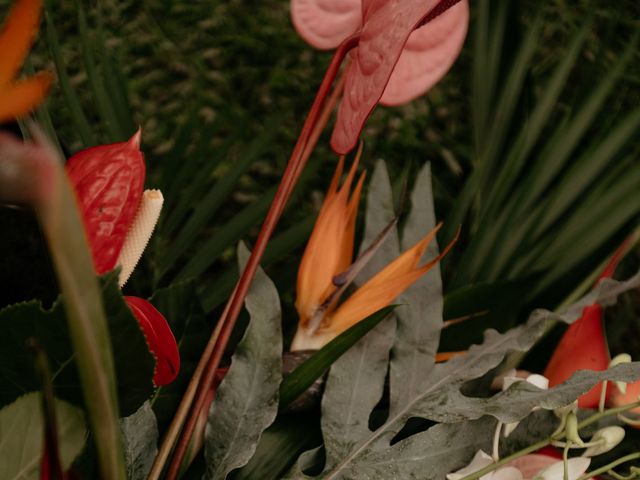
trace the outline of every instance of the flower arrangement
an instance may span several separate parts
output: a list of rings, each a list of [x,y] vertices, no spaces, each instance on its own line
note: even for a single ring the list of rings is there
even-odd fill
[[[264,5],[206,2],[215,12],[200,15],[200,3],[176,5],[45,5],[39,0],[14,0],[0,15],[0,214],[4,246],[0,321],[0,478],[210,479],[349,478],[484,480],[637,478],[640,466],[636,431],[640,409],[640,365],[637,361],[640,275],[637,271],[640,204],[636,143],[640,115],[633,86],[638,40],[632,21],[611,18],[609,5],[560,34],[556,8],[500,1],[270,0]],[[319,66],[297,72],[295,51]],[[622,47],[602,34],[603,25],[625,37]],[[285,84],[282,106],[268,96]],[[210,45],[186,57],[192,41]],[[580,77],[589,69],[600,72],[587,82]]]

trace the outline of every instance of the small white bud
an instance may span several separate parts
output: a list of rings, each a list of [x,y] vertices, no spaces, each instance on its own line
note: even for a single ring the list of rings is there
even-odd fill
[[[513,423],[508,423],[504,424],[503,429],[503,435],[505,438],[509,436],[517,427],[519,424],[519,422],[511,422]]]
[[[577,417],[574,412],[571,412],[567,415],[566,420],[565,433],[567,441],[575,444],[579,446],[583,446],[584,444],[579,434]]]
[[[609,368],[613,367],[617,365],[627,363],[631,363],[632,359],[630,355],[626,353],[623,353],[618,355],[611,360],[609,364]],[[626,382],[619,381],[615,381],[615,385],[622,394],[626,394],[627,386]]]
[[[591,437],[590,443],[597,443],[599,444],[588,447],[583,454],[584,457],[590,457],[599,455],[607,452],[611,450],[621,443],[625,436],[625,429],[619,426],[611,426],[600,429]]]
[[[464,477],[469,475],[493,463],[493,458],[482,450],[478,450],[475,455],[471,462],[466,466],[459,470],[455,472],[450,473],[446,475],[447,480],[459,480]]]

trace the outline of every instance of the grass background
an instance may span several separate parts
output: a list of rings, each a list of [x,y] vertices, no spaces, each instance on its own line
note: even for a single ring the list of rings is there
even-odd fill
[[[87,14],[87,33],[83,34],[77,12],[78,1],[46,1],[48,15],[58,34],[61,58],[69,75],[69,82],[87,116],[94,144],[124,140],[138,124],[143,127],[143,143],[148,169],[147,186],[168,186],[163,174],[168,166],[199,165],[190,176],[224,180],[250,143],[268,131],[269,139],[228,197],[198,235],[202,241],[220,234],[228,222],[278,181],[331,54],[313,50],[300,39],[291,25],[287,0],[202,0],[198,2],[113,0],[81,3]],[[400,179],[426,161],[432,162],[437,209],[442,218],[456,199],[476,159],[473,144],[471,97],[472,50],[469,37],[461,56],[449,74],[425,96],[399,108],[377,108],[363,133],[366,146],[363,162],[366,168],[377,158],[384,158],[390,166],[392,177]],[[572,110],[577,99],[609,70],[640,26],[640,4],[634,0],[622,0],[613,4],[604,0],[546,1],[521,0],[520,5],[521,24],[510,25],[509,38],[516,44],[525,26],[541,8],[545,21],[530,82],[535,89],[564,55],[567,42],[590,15],[596,19],[558,108],[561,113]],[[104,108],[92,92],[92,78],[86,67],[86,37],[103,43],[107,54],[118,69],[100,72],[108,89],[125,85],[132,120],[117,133],[102,112]],[[279,232],[315,215],[336,160],[328,147],[328,130],[313,156],[318,163],[317,172],[305,185],[303,193],[282,220]],[[54,127],[67,156],[83,147],[82,137],[73,122],[73,116],[58,83],[46,104]],[[640,51],[636,53],[608,105],[603,123],[612,121],[640,102]],[[129,288],[137,293],[151,294],[155,287],[168,285],[170,278],[158,279],[158,264],[171,246],[171,238],[161,236],[149,249]],[[293,286],[301,244],[285,255],[277,267],[270,270],[283,294],[286,308],[292,316]],[[54,69],[44,28],[31,56],[34,69]],[[234,260],[233,246],[229,246],[201,278],[204,283],[215,283],[220,271]],[[260,226],[258,221],[243,237],[250,240]],[[0,0],[3,12],[11,2]]]

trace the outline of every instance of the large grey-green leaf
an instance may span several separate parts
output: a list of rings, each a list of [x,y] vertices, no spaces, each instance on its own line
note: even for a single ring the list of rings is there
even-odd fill
[[[418,479],[422,480],[443,479],[444,475],[467,463],[478,449],[489,450],[491,442],[491,434],[497,424],[495,420],[486,417],[479,420],[455,424],[440,424],[389,446],[388,439],[380,438],[377,443],[364,447],[354,460],[344,465],[339,473],[329,475],[327,478],[368,479]]]
[[[149,402],[145,402],[135,413],[120,420],[120,426],[122,433],[124,450],[127,472],[127,479],[132,480],[142,480],[146,479],[154,460],[158,450],[157,445],[159,434],[156,418]]]
[[[205,459],[207,467],[205,479],[224,479],[231,470],[245,465],[253,454],[263,432],[274,420],[277,414],[279,388],[282,378],[282,359],[281,308],[276,288],[263,271],[259,270],[245,301],[251,319],[244,336],[233,357],[231,366],[217,392],[217,396],[211,408],[205,433]],[[246,263],[249,254],[245,246],[241,245],[238,249],[240,268]]]
[[[393,341],[396,320],[391,316],[366,335],[338,360],[332,366],[326,383],[322,406],[322,428],[326,449],[326,468],[331,468],[352,449],[359,439],[369,431],[368,426],[370,412],[380,399],[383,391],[390,349]],[[367,248],[376,237],[388,224],[395,217],[390,183],[384,162],[379,161],[376,165],[368,191],[365,230],[361,251]],[[398,255],[399,250],[397,234],[394,229],[380,247],[372,259],[361,272],[355,283],[361,284]]]
[[[39,476],[44,434],[44,427],[42,415],[41,395],[38,391],[21,397],[13,403],[0,410],[0,477],[4,480],[37,480]],[[83,411],[63,401],[55,399],[55,403],[59,451],[62,467],[66,470],[81,451],[86,441],[87,433]]]
[[[622,365],[604,372],[580,371],[562,385],[549,390],[540,390],[523,382],[489,398],[472,398],[464,395],[460,390],[465,383],[483,376],[498,365],[510,351],[527,351],[543,334],[549,321],[563,321],[569,324],[579,318],[584,306],[597,302],[605,305],[613,303],[621,293],[640,286],[640,273],[625,282],[605,281],[589,295],[560,314],[539,310],[533,313],[526,324],[502,334],[489,330],[482,345],[473,346],[467,354],[433,368],[422,390],[403,407],[398,409],[375,431],[367,431],[360,437],[351,439],[353,446],[349,452],[326,467],[320,478],[374,478],[381,473],[370,469],[380,468],[392,476],[401,471],[400,478],[415,478],[415,470],[393,470],[403,468],[398,445],[408,446],[409,456],[413,452],[432,448],[432,435],[437,435],[439,431],[432,428],[423,434],[418,434],[393,445],[390,444],[410,418],[417,417],[445,423],[451,425],[437,427],[447,432],[447,438],[454,437],[472,421],[488,415],[506,422],[517,421],[527,416],[535,405],[550,408],[566,405],[604,379],[619,379],[629,381],[640,377],[640,362]],[[424,462],[417,460],[412,468],[429,470],[428,478],[440,477],[448,470],[439,470],[432,476],[434,468],[430,458],[425,457]],[[299,470],[294,478],[305,478]],[[325,445],[326,451],[330,451],[331,445]],[[325,442],[334,440],[326,437]]]
[[[391,414],[403,407],[422,389],[433,366],[443,322],[443,308],[442,287],[439,264],[435,266],[421,278],[402,295],[398,302],[396,339],[392,351],[392,359],[390,363],[391,407]],[[436,226],[431,180],[430,165],[426,164],[418,174],[411,197],[412,209],[403,231],[402,242],[403,251],[410,248]],[[435,238],[426,250],[425,259],[435,258],[439,254],[437,242]]]

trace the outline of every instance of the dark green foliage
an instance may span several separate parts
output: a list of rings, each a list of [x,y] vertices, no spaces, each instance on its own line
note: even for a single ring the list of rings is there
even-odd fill
[[[0,328],[3,333],[0,337],[0,405],[5,406],[24,393],[40,389],[40,382],[33,367],[33,356],[24,348],[27,338],[35,337],[50,358],[54,387],[56,396],[82,406],[82,394],[72,353],[63,304],[59,298],[50,310],[43,310],[39,302],[33,301],[9,306],[0,311]],[[154,361],[138,323],[125,304],[117,284],[117,275],[113,273],[103,277],[102,288],[105,310],[111,337],[111,346],[114,356],[120,414],[126,416],[134,412],[153,392],[152,380]]]

